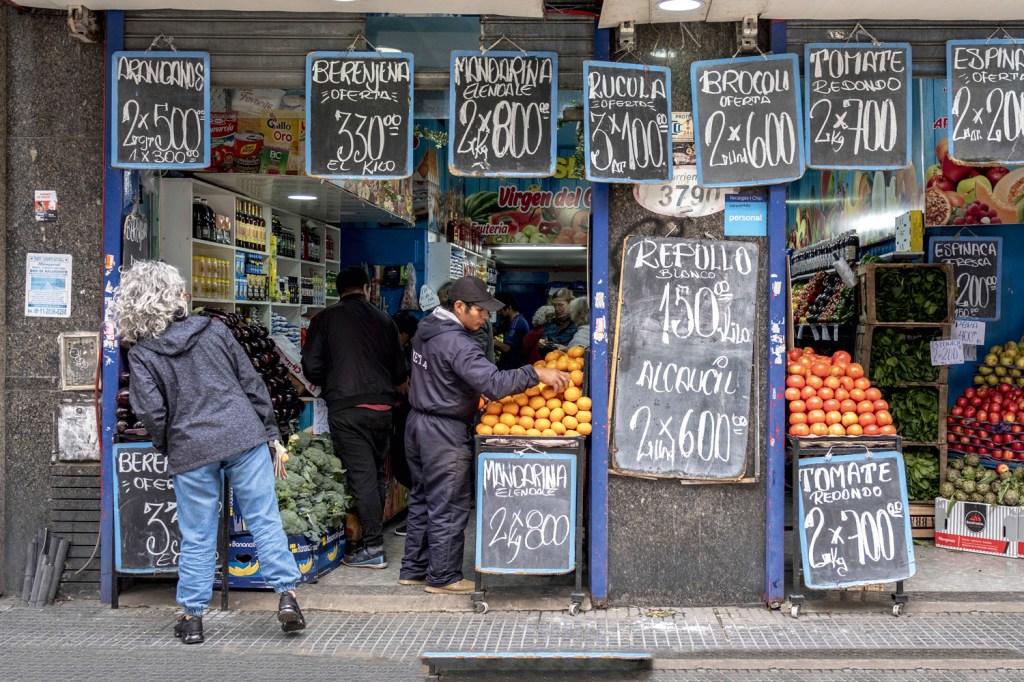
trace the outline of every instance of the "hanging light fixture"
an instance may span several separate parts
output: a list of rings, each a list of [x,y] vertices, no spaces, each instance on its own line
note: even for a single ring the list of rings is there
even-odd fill
[[[661,0],[658,3],[658,8],[665,11],[680,12],[691,11],[702,7],[704,4],[703,0]]]

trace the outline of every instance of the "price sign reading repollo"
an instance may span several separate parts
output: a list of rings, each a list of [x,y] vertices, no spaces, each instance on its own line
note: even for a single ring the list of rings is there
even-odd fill
[[[668,68],[589,61],[584,63],[584,136],[587,179],[592,181],[654,183],[670,180],[672,173],[672,148],[669,122],[671,117],[671,74]]]
[[[613,421],[614,466],[620,473],[695,479],[725,480],[742,478],[746,472],[754,327],[757,304],[755,300],[759,250],[755,243],[630,236],[625,243],[615,346]]]
[[[781,183],[798,179],[804,174],[803,119],[796,55],[771,55],[746,58],[695,62],[690,66],[694,108],[694,132],[696,140],[699,184],[708,187],[740,187]]]
[[[897,169],[909,166],[911,151],[911,89],[911,46],[906,43],[860,44],[841,44],[824,43],[805,45],[806,130],[809,167],[827,169]]]
[[[306,174],[313,176],[340,179],[396,179],[408,177],[412,173],[413,55],[406,53],[348,52],[312,52],[306,57]]]
[[[198,169],[210,166],[210,141],[209,112],[210,108],[209,55],[203,52],[144,51],[136,52],[119,51],[114,53],[111,65],[113,86],[111,90],[112,131],[111,140],[111,166],[121,168]]]
[[[994,165],[1024,165],[1024,43],[1014,40],[955,40],[947,42],[947,96],[949,116],[949,156],[964,164]]]
[[[504,52],[452,51],[450,72],[449,167],[453,174],[478,177],[547,177],[555,172],[556,150],[557,55],[552,52]]]

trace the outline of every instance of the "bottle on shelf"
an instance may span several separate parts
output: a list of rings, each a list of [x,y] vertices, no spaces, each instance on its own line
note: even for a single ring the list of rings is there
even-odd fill
[[[336,260],[335,251],[335,243],[333,238],[329,233],[325,235],[325,243],[326,259],[330,261]]]
[[[205,218],[205,213],[203,209],[201,197],[196,196],[193,198],[192,213],[192,237],[195,239],[202,239],[202,235]]]

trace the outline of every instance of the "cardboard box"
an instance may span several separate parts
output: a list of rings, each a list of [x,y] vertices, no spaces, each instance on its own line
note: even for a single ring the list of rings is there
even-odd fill
[[[268,588],[260,572],[260,566],[254,539],[248,534],[232,536],[229,548],[229,585],[233,588]],[[300,535],[288,536],[289,548],[300,571],[299,583],[312,583],[318,580],[317,559],[317,544]]]
[[[935,504],[927,502],[909,502],[909,510],[913,539],[934,539],[935,535]]]
[[[923,252],[923,233],[924,229],[923,212],[919,210],[912,210],[897,217],[895,221],[895,251],[900,252]]]
[[[935,502],[935,543],[937,547],[1016,558],[1021,555],[1020,529],[1021,519],[1020,508],[971,502],[953,502],[939,497]]]
[[[275,348],[283,364],[287,367],[290,372],[312,396],[317,397],[320,395],[320,389],[316,386],[312,384],[304,377],[301,364],[301,352],[287,337],[275,334],[270,337],[275,343]]]
[[[334,529],[321,539],[317,551],[317,562],[318,579],[341,565],[341,561],[346,551],[346,545],[344,529]]]

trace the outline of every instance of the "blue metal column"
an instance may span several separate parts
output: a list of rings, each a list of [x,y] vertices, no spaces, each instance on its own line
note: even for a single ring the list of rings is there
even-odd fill
[[[590,235],[591,267],[590,279],[591,303],[590,388],[594,429],[591,437],[590,472],[589,576],[592,598],[598,605],[606,602],[608,595],[608,479],[609,457],[609,359],[607,318],[609,257],[608,185],[604,183],[592,183],[592,223]],[[611,30],[595,29],[595,60],[608,60],[610,55]]]
[[[786,185],[772,185],[769,189],[768,220],[769,283],[769,306],[767,340],[767,371],[768,390],[766,435],[767,447],[766,479],[767,483],[766,524],[766,601],[770,603],[784,599],[785,449],[785,436],[786,432],[784,399],[786,358],[786,299],[788,288],[786,278]],[[781,21],[772,21],[770,31],[770,50],[777,55],[787,50],[786,25]]]
[[[115,411],[120,359],[119,347],[110,318],[109,308],[113,290],[119,283],[121,251],[121,230],[124,172],[111,168],[111,132],[114,113],[110,108],[110,95],[112,86],[111,67],[113,53],[124,48],[124,11],[119,11],[106,11],[104,151],[103,214],[104,292],[102,398],[101,521],[101,563],[100,600],[110,602],[112,586],[113,526],[113,438],[116,426]]]

